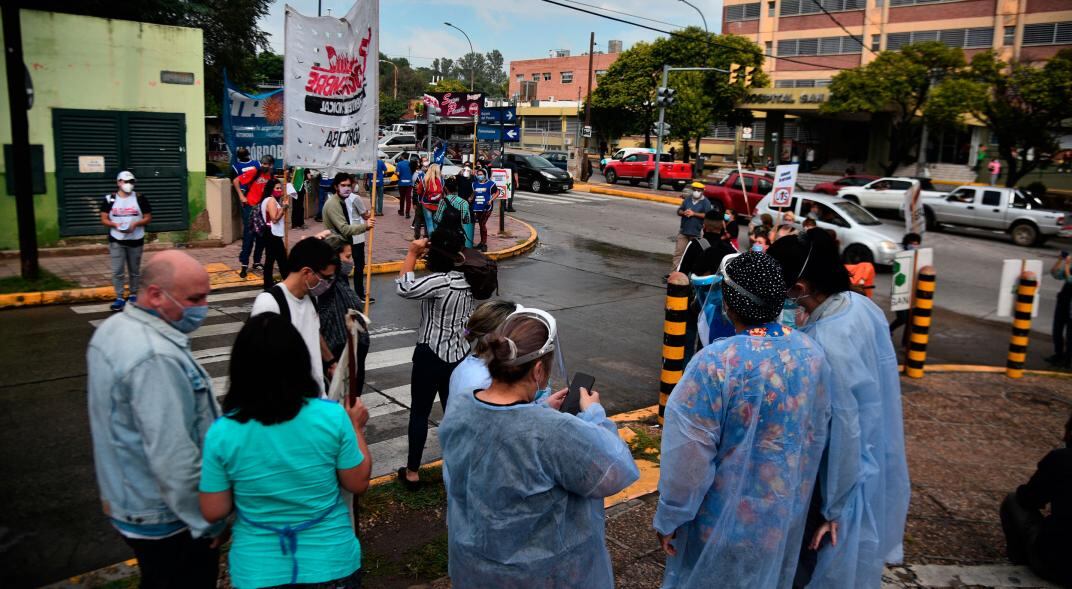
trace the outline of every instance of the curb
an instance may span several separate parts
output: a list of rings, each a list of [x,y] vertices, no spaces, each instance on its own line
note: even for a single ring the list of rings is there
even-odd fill
[[[575,184],[573,189],[591,193],[609,195],[646,201],[677,205],[681,205],[681,198],[668,197],[655,195],[650,195],[631,191],[609,188],[588,184]]]
[[[0,294],[0,309],[50,305],[68,304],[77,302],[106,301],[114,298],[114,290],[109,286],[102,286],[63,290]],[[237,271],[223,264],[207,264],[206,268],[212,278],[221,278],[212,282],[212,290],[254,286],[261,283],[261,279],[257,277],[242,279],[237,279]],[[533,226],[511,215],[510,219],[519,223],[530,232],[526,241],[502,250],[488,252],[488,257],[497,261],[519,256],[529,252],[536,247],[539,235]],[[372,274],[389,274],[399,272],[402,266],[402,260],[371,264]],[[424,267],[419,263],[418,268]],[[233,278],[227,274],[234,274]]]

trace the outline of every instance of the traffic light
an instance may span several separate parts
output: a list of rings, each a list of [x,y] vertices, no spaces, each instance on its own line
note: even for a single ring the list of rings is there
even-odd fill
[[[657,93],[657,105],[661,107],[669,107],[674,103],[675,99],[676,90],[668,87],[659,87]]]
[[[427,121],[431,123],[439,122],[440,120],[441,108],[438,106],[426,105],[426,111]]]
[[[732,85],[736,84],[738,80],[738,74],[741,67],[740,65],[735,63],[731,63],[729,70],[729,84]]]
[[[745,67],[744,81],[744,85],[746,88],[752,86],[752,82],[753,74],[755,67],[751,66]]]

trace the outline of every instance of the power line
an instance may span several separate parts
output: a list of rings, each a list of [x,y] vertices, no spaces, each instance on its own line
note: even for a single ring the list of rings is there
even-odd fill
[[[569,5],[555,0],[541,0],[544,2],[610,20],[642,28],[667,35],[683,37],[695,40],[695,37],[678,32],[660,29],[647,25],[631,21]],[[809,62],[786,57],[781,57],[763,52],[757,48],[754,53],[773,59],[804,65],[819,69],[839,70],[843,68]],[[704,42],[714,46],[740,51],[745,51],[738,47],[704,38]]]
[[[685,28],[683,26],[673,23],[650,18],[639,15],[633,14],[582,2],[578,0],[565,0],[572,3],[604,11],[623,15],[648,21],[680,28]]]
[[[848,35],[860,44],[861,46],[874,54],[878,54],[869,46],[864,44],[863,38],[858,37],[852,33],[831,13],[825,8],[819,0],[812,0],[813,3],[836,24]]]

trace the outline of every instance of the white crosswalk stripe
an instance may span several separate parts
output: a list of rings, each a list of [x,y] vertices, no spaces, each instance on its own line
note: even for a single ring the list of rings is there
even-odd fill
[[[515,192],[515,200],[567,205],[586,204],[605,202],[612,199],[605,197],[582,195],[572,192],[550,194],[544,193],[534,193],[522,191]]]
[[[396,325],[378,327],[369,333],[373,342],[366,360],[366,390],[362,398],[370,412],[370,451],[374,458],[373,476],[389,474],[406,463],[408,448],[406,429],[411,401],[409,368],[400,369],[411,364],[415,330]],[[211,295],[208,323],[190,335],[194,357],[210,375],[214,393],[221,398],[227,391],[231,342],[244,324],[255,297],[262,291],[258,289],[227,291]],[[95,328],[113,314],[107,303],[79,305],[68,307]],[[434,413],[423,457],[425,463],[438,460],[441,456]]]

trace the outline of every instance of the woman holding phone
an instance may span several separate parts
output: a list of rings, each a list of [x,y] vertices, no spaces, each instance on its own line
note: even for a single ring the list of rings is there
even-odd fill
[[[449,575],[456,587],[522,587],[539,578],[541,586],[560,587],[612,588],[615,582],[605,542],[603,498],[619,492],[640,477],[628,447],[619,438],[616,425],[607,418],[596,391],[581,391],[581,411],[576,417],[535,404],[536,391],[545,387],[551,375],[555,348],[552,328],[542,313],[520,309],[485,339],[491,383],[484,389],[459,392],[468,402],[453,401],[450,418],[440,426],[448,500]],[[559,404],[565,393],[557,394]]]

